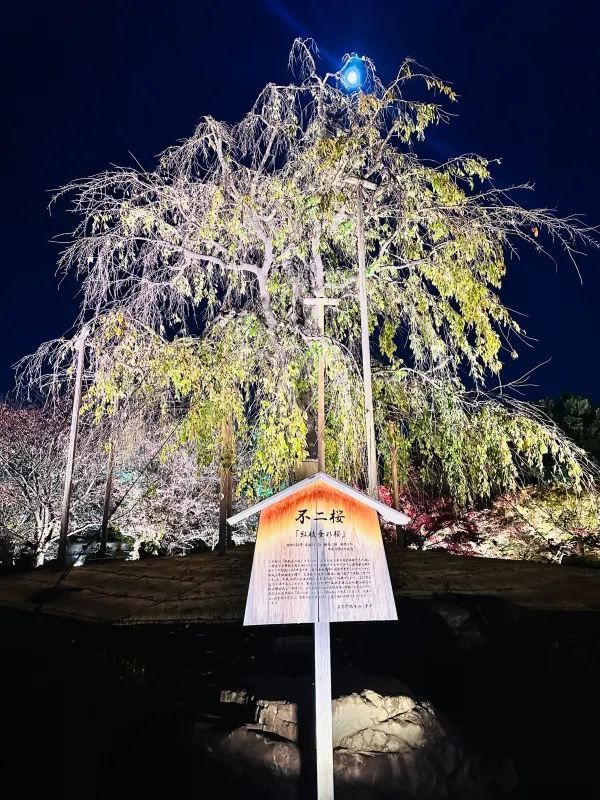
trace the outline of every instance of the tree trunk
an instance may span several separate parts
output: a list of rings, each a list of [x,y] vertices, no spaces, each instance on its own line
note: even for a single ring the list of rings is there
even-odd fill
[[[395,509],[400,511],[399,504],[399,494],[398,471],[398,459],[397,448],[392,446],[390,449],[390,468],[392,485],[393,503]],[[404,534],[402,526],[396,525],[397,542],[398,546],[404,546]]]
[[[232,514],[233,488],[233,473],[232,469],[229,469],[225,486],[226,512],[226,518],[229,518]],[[232,528],[227,523],[227,547],[232,547]]]
[[[222,423],[221,432],[221,454],[220,487],[219,526],[219,534],[218,549],[220,554],[224,554],[227,548],[231,543],[231,536],[227,519],[231,515],[232,495],[233,438],[233,426],[230,418]]]
[[[267,280],[263,272],[259,272],[258,276],[259,294],[262,309],[268,329],[272,332],[276,329],[277,321],[272,309],[269,292],[267,286]]]
[[[108,444],[109,449],[107,469],[107,476],[105,490],[103,509],[103,514],[101,527],[100,546],[98,554],[100,558],[105,558],[106,554],[108,527],[110,516],[110,510],[112,493],[112,489],[114,465],[114,446],[112,440]]]

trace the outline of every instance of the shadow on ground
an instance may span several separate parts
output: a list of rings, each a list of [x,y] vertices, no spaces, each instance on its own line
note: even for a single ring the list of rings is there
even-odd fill
[[[259,687],[267,675],[285,678],[299,705],[300,744],[304,758],[303,776],[293,790],[297,797],[314,797],[310,746],[312,725],[312,651],[309,626],[244,629],[241,625],[161,626],[114,629],[77,625],[30,614],[4,613],[1,620],[0,687],[3,696],[0,729],[0,773],[6,797],[110,800],[141,799],[290,797],[289,791],[225,769],[216,770],[194,747],[194,729],[203,724],[225,726],[236,724],[219,702],[220,690],[252,682]],[[600,798],[600,773],[597,768],[597,721],[600,715],[600,615],[592,613],[526,611],[503,601],[455,595],[399,604],[399,622],[332,625],[333,695],[362,691],[367,675],[372,689],[384,692],[398,680],[426,699],[457,725],[466,739],[511,759],[518,773],[517,798]]]

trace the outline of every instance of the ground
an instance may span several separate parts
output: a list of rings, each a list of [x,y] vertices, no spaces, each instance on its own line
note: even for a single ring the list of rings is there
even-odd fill
[[[298,626],[246,629],[237,621],[219,624],[182,622],[114,627],[4,608],[1,612],[2,631],[0,669],[4,694],[0,748],[2,779],[17,781],[20,797],[92,798],[96,800],[128,798],[253,797],[247,780],[242,785],[228,784],[229,771],[214,774],[193,747],[193,732],[198,723],[223,719],[220,690],[276,675],[294,680],[306,709],[311,710],[312,651],[310,626]],[[474,740],[511,759],[519,774],[519,800],[598,797],[600,791],[594,730],[600,714],[600,610],[590,610],[593,584],[597,606],[600,598],[589,570],[525,564],[520,586],[517,566],[513,566],[511,591],[521,602],[484,593],[483,578],[489,583],[493,570],[481,559],[457,559],[456,569],[434,581],[433,566],[423,582],[443,589],[416,597],[397,596],[399,622],[335,624],[332,629],[333,695],[362,690],[366,674],[376,690],[398,679],[426,698]],[[536,591],[533,567],[553,576],[564,573],[571,582],[556,585],[556,594],[569,600],[569,608],[531,608],[522,603]],[[472,594],[453,591],[459,574],[466,575],[473,563]],[[448,555],[429,554],[439,569]],[[268,797],[268,787],[261,786],[261,796]],[[580,594],[574,579],[580,574]]]

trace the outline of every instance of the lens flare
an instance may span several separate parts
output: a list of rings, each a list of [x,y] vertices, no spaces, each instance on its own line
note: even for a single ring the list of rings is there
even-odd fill
[[[349,70],[345,76],[346,81],[350,86],[354,86],[359,83],[360,77],[357,70],[353,68],[353,69]]]
[[[366,69],[363,59],[355,55],[351,55],[345,62],[339,74],[342,85],[347,91],[351,92],[356,91],[362,88],[366,81]]]

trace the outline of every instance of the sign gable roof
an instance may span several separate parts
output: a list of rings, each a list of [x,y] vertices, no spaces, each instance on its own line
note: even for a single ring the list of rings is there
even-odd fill
[[[322,482],[343,494],[350,497],[359,502],[376,510],[387,521],[400,525],[405,525],[411,520],[408,516],[357,490],[323,472],[317,473],[271,496],[228,518],[228,523],[233,526],[250,516],[270,507],[315,483]]]

